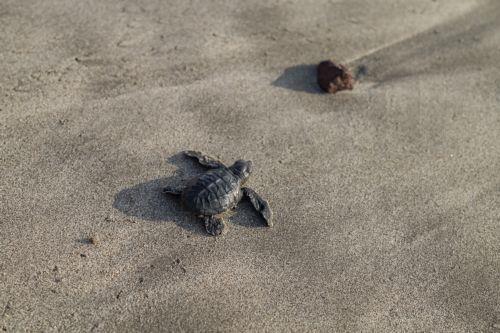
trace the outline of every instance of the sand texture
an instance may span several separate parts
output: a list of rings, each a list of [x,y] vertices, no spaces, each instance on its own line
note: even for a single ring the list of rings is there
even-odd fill
[[[500,1],[492,0],[367,0],[179,1],[144,0],[0,0],[0,330],[7,332],[131,332],[135,331],[236,332],[256,331],[277,332],[500,332]],[[230,163],[239,158],[252,159],[255,170],[248,184],[269,201],[274,212],[274,229],[268,229],[245,201],[228,220],[229,232],[221,238],[208,237],[198,220],[183,210],[178,201],[160,195],[162,185],[180,183],[204,169],[178,153],[186,148],[204,151]],[[325,95],[316,84],[314,63],[330,58],[348,66],[359,79],[353,90]]]

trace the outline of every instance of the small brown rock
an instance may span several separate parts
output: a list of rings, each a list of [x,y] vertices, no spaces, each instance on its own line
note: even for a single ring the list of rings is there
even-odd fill
[[[88,238],[88,242],[93,245],[97,245],[99,243],[99,239],[97,235],[94,235]]]
[[[335,63],[329,60],[320,63],[317,68],[317,81],[322,90],[333,94],[339,91],[344,90],[352,90],[354,83],[354,79],[348,68],[343,65]]]

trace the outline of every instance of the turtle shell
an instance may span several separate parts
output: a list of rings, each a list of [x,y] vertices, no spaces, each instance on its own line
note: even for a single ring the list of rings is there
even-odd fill
[[[201,215],[213,215],[221,213],[234,207],[242,198],[241,184],[241,180],[227,168],[221,168],[208,171],[195,177],[188,182],[182,193],[182,201],[186,209]]]

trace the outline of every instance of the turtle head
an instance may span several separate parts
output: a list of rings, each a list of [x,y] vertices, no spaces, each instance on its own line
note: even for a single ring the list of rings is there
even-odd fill
[[[250,175],[252,171],[252,163],[251,161],[241,160],[237,160],[233,165],[229,167],[230,170],[243,181],[245,181]]]

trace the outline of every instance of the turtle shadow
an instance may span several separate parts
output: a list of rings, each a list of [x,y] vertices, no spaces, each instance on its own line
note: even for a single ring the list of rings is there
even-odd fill
[[[203,235],[207,235],[204,228],[199,220],[192,214],[184,210],[178,197],[162,193],[162,189],[167,186],[180,186],[187,175],[192,175],[202,171],[202,167],[197,167],[195,162],[184,157],[182,153],[178,153],[166,159],[168,163],[177,167],[177,169],[172,176],[155,179],[122,189],[114,197],[113,207],[128,216],[152,222],[172,222],[179,226],[193,233]]]
[[[316,81],[316,65],[310,64],[302,64],[300,65],[292,66],[285,69],[283,73],[271,84],[274,86],[279,87],[295,91],[305,92],[313,94],[321,94],[325,93],[321,90]]]
[[[128,216],[152,222],[172,222],[182,228],[199,235],[208,236],[202,222],[193,214],[184,210],[180,202],[179,197],[162,193],[162,189],[167,186],[177,187],[182,185],[191,177],[206,170],[196,162],[189,158],[185,157],[181,152],[168,158],[166,162],[178,168],[172,176],[155,179],[122,189],[114,197],[113,207]],[[248,227],[255,227],[264,226],[264,223],[255,211],[253,212],[250,204],[243,199],[233,213],[224,218],[227,222],[241,226]]]
[[[184,211],[180,202],[175,196],[167,195],[162,192],[163,187],[177,183],[176,175],[171,177],[158,178],[123,189],[116,194],[114,200],[113,207],[128,216],[152,222],[172,222],[179,226],[193,233],[205,235],[205,231],[200,222],[194,215]]]
[[[257,213],[247,198],[243,198],[238,204],[233,212],[234,214],[225,220],[230,224],[236,225],[240,227],[251,228],[266,228],[266,224],[264,219]]]

